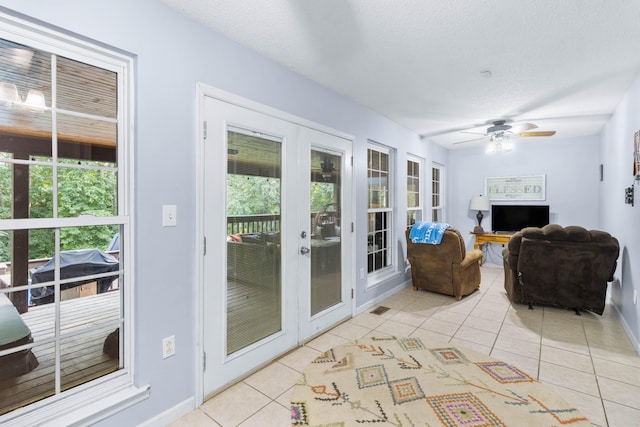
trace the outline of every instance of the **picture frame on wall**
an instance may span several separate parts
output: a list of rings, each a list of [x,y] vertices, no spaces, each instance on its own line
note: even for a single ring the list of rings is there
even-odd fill
[[[495,201],[523,201],[546,200],[546,175],[530,175],[526,176],[485,177],[485,193],[490,200]]]

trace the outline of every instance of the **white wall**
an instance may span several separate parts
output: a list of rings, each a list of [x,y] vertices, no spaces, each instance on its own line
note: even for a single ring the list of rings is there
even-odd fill
[[[640,311],[633,299],[634,290],[640,293],[640,181],[634,181],[632,175],[633,138],[634,132],[640,130],[640,79],[637,79],[609,122],[601,134],[600,145],[600,153],[604,167],[604,180],[600,186],[600,226],[619,239],[621,252],[616,273],[617,282],[612,285],[611,290],[612,302],[621,315],[623,324],[638,353],[640,353]],[[624,203],[624,189],[634,185],[635,195],[635,207]]]
[[[135,225],[135,350],[136,384],[151,384],[151,397],[102,423],[106,425],[136,425],[192,398],[194,394],[195,302],[195,176],[195,87],[199,81],[355,136],[354,156],[356,241],[361,243],[356,252],[356,273],[361,268],[367,269],[366,244],[367,207],[366,152],[369,139],[395,148],[398,177],[406,173],[406,152],[421,155],[430,162],[426,145],[416,134],[365,108],[296,74],[185,18],[156,0],[59,0],[3,0],[2,5],[28,16],[136,55]],[[366,289],[366,281],[355,277],[357,306],[362,306],[404,283],[403,256],[405,216],[403,207],[395,217],[396,243],[400,271],[393,278],[372,289]],[[161,208],[163,204],[177,204],[179,222],[176,228],[161,228]],[[164,360],[161,356],[161,339],[175,334],[176,356]],[[400,205],[406,205],[406,185],[401,185],[395,199]]]
[[[477,224],[476,211],[469,211],[469,203],[473,195],[485,194],[484,183],[486,177],[546,174],[546,201],[512,202],[516,204],[548,204],[550,208],[550,222],[564,225],[579,225],[591,230],[598,227],[599,160],[598,137],[591,137],[564,139],[559,138],[551,139],[515,139],[513,151],[505,153],[485,154],[484,147],[470,149],[450,150],[449,155],[449,174],[448,196],[449,200],[447,222],[460,230],[467,242],[467,248],[473,248],[473,236],[469,234]],[[496,264],[502,265],[502,247],[491,244],[485,261]],[[481,225],[486,230],[491,230],[491,221],[490,212],[486,212]],[[509,202],[494,202],[502,204],[509,204]]]

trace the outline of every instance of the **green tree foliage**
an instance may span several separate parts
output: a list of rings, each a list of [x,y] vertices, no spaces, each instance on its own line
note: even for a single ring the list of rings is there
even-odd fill
[[[106,170],[73,168],[60,166],[58,170],[58,217],[74,218],[81,215],[110,216],[117,214],[117,178],[115,172]],[[53,166],[31,165],[29,169],[30,186],[29,195],[30,207],[29,214],[30,218],[49,218],[53,216]],[[61,250],[92,248],[105,249],[119,228],[115,226],[74,227],[64,228],[60,231]],[[50,229],[30,230],[29,239],[29,259],[49,258],[54,252],[54,231]],[[0,218],[11,218],[11,202],[12,188],[11,165],[3,163],[0,169]],[[0,261],[8,261],[10,257],[10,237],[8,232],[0,236]],[[84,165],[99,166],[108,166],[97,162],[88,162]]]
[[[335,185],[333,183],[317,182],[311,182],[311,192],[310,196],[311,204],[311,212],[313,213],[318,212],[325,208],[330,203],[334,202],[334,189]]]
[[[227,177],[227,216],[271,214],[279,214],[281,210],[280,200],[281,184],[280,179],[264,177],[230,174]]]
[[[227,179],[227,216],[275,214],[280,214],[280,179],[254,176],[228,174]],[[326,206],[334,201],[334,183],[311,182],[311,212],[319,212]]]

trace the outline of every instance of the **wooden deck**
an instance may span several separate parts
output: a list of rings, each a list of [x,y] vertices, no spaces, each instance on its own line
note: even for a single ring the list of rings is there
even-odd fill
[[[119,369],[119,360],[110,358],[103,353],[103,346],[106,336],[116,329],[120,313],[120,291],[116,291],[64,301],[60,305],[60,319],[61,335],[74,334],[61,340],[60,353],[60,375],[62,391],[97,378]],[[0,415],[55,394],[55,347],[54,342],[38,345],[44,341],[54,337],[54,324],[55,308],[54,303],[40,306],[30,307],[27,313],[21,315],[31,331],[35,346],[32,350],[39,363],[37,368],[24,375],[0,381]]]

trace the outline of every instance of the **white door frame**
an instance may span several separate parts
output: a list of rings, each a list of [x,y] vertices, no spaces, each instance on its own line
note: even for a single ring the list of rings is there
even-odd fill
[[[195,407],[200,406],[204,400],[204,297],[204,217],[203,213],[204,203],[204,142],[207,132],[203,125],[204,121],[204,103],[205,97],[209,97],[265,114],[303,126],[337,136],[351,141],[353,152],[355,148],[355,137],[328,127],[270,107],[197,81],[196,88],[195,135],[195,183],[194,187],[196,192],[195,208],[195,239],[194,252],[195,256],[194,323],[194,345],[195,349],[194,364]],[[356,227],[351,225],[348,229],[352,234],[351,245],[351,265],[347,267],[351,277],[347,278],[352,284],[356,284],[355,269],[355,234],[352,230]],[[354,224],[354,196],[351,201],[351,218],[345,218],[346,223]],[[351,313],[355,313],[355,299],[351,299]],[[351,184],[351,192],[355,195],[355,176]]]

